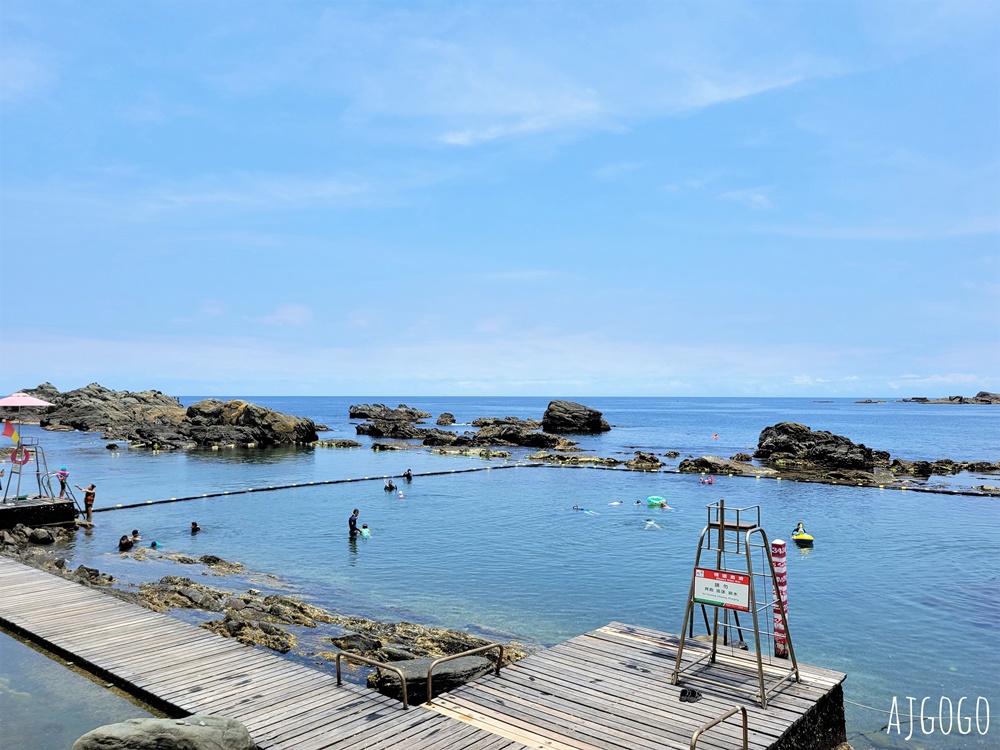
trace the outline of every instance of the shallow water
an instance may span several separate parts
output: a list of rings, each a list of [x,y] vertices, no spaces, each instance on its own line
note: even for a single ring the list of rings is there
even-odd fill
[[[1000,515],[996,499],[717,476],[711,488],[692,476],[597,469],[560,469],[430,455],[425,449],[389,454],[364,449],[172,454],[107,451],[98,436],[70,434],[45,437],[50,451],[70,458],[75,478],[98,482],[98,505],[299,483],[299,487],[97,513],[93,532],[79,534],[69,548],[73,564],[90,564],[129,582],[193,571],[159,558],[140,562],[114,551],[117,537],[135,528],[164,545],[162,553],[214,554],[281,577],[282,586],[333,610],[454,627],[499,631],[542,644],[556,643],[614,620],[679,632],[699,533],[706,522],[706,505],[724,498],[728,507],[759,506],[768,536],[785,538],[800,519],[818,541],[811,551],[789,550],[790,629],[799,660],[847,673],[848,727],[855,747],[996,747],[995,733],[907,735],[908,697],[957,700],[964,695],[997,706],[995,641],[1000,600]],[[985,407],[825,404],[693,399],[675,402],[621,399],[604,411],[614,431],[581,440],[588,452],[625,457],[636,449],[728,456],[753,446],[761,428],[780,421],[800,421],[912,459],[990,459],[996,413]],[[524,399],[431,405],[420,399],[389,399],[437,413],[448,409],[463,423],[479,416],[540,416],[547,402]],[[334,435],[353,436],[345,416],[349,400],[275,399],[266,405],[328,422]],[[388,474],[457,471],[490,466],[490,470],[419,477],[401,487],[405,497],[383,491],[381,479],[341,484],[308,483]],[[373,537],[349,542],[346,532],[347,517],[356,506]],[[894,696],[903,713],[901,732],[884,733]],[[650,509],[643,500],[649,495],[664,496],[673,509]],[[965,485],[998,480],[960,476]],[[193,519],[204,528],[196,537],[187,532]]]
[[[80,736],[97,727],[134,718],[146,718],[154,715],[145,707],[66,667],[64,663],[31,647],[0,631],[0,706],[0,739],[7,750],[68,750]]]

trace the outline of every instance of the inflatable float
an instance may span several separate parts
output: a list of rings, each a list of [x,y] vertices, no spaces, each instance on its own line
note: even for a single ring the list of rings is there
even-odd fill
[[[657,496],[650,496],[646,498],[647,506],[654,507],[667,507],[666,501],[663,497]]]
[[[810,534],[802,532],[804,533],[792,534],[791,539],[800,547],[812,547],[814,542],[814,537]]]

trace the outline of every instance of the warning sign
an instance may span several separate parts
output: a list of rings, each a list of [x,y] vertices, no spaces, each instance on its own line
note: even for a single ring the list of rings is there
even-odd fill
[[[750,611],[750,575],[700,568],[696,568],[694,582],[694,598],[696,602],[732,609],[744,611]]]

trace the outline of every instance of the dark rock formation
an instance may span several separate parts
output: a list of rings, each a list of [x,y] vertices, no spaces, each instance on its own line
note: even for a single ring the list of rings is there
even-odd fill
[[[632,470],[643,471],[659,471],[664,464],[654,455],[650,453],[641,451],[635,451],[635,457],[625,463],[626,467]]]
[[[542,427],[542,423],[537,420],[527,419],[523,419],[511,416],[501,418],[497,417],[485,417],[477,418],[472,421],[472,426],[479,428],[486,427],[491,427],[499,425],[514,425],[529,431],[533,430],[537,430]]]
[[[729,460],[712,456],[703,456],[698,458],[688,458],[680,462],[678,469],[679,473],[722,475],[756,475],[768,477],[778,476],[779,472],[770,468],[756,466],[736,460]],[[750,460],[749,455],[746,460]]]
[[[494,664],[488,659],[478,655],[457,658],[442,664],[435,668],[433,675],[433,697],[467,683],[495,669]],[[408,703],[415,704],[427,701],[427,671],[434,658],[418,658],[401,661],[387,662],[402,672],[406,682]],[[378,668],[367,677],[368,686],[377,690],[383,694],[398,699],[402,699],[402,689],[399,675],[393,670]]]
[[[282,653],[286,653],[296,646],[297,640],[294,635],[278,627],[267,622],[246,620],[238,613],[228,611],[223,619],[204,623],[200,626],[223,637],[229,637],[247,645],[260,646]]]
[[[445,412],[440,415],[436,421],[436,424],[440,426],[449,426],[454,424],[456,420],[453,414]]]
[[[364,404],[360,405],[352,405],[349,409],[349,419],[362,419],[409,422],[419,423],[431,417],[430,413],[415,409],[402,404],[393,409],[382,404],[371,405]]]
[[[158,719],[154,718],[130,719],[120,723],[102,726],[80,737],[72,746],[72,750],[256,750],[256,745],[245,726],[234,718],[195,714],[182,719]]]
[[[603,419],[601,412],[574,402],[557,400],[550,402],[543,416],[542,428],[545,432],[556,433],[597,433],[609,431],[611,426]]]
[[[132,392],[113,391],[96,384],[64,393],[46,383],[26,392],[56,404],[41,410],[38,421],[43,429],[62,431],[68,429],[103,432],[106,439],[131,441],[133,446],[166,450],[184,448],[231,446],[258,447],[310,443],[318,438],[313,420],[286,415],[240,400],[225,402],[214,399],[206,399],[185,409],[177,399],[155,391]]]
[[[619,465],[623,463],[618,459],[578,453],[565,453],[551,454],[544,450],[529,455],[525,458],[532,460],[542,461],[563,466],[586,466],[591,465],[611,467]]]
[[[356,434],[376,438],[388,438],[401,440],[422,438],[424,431],[408,421],[375,418],[370,421],[356,425]]]
[[[888,465],[888,453],[875,451],[861,444],[855,444],[850,439],[824,431],[813,431],[804,425],[785,422],[766,428],[761,432],[754,456],[778,468],[809,468],[815,466],[831,469],[843,469],[868,472],[872,472],[877,465]]]
[[[928,404],[969,404],[992,405],[1000,404],[1000,394],[984,391],[980,391],[973,397],[952,396],[944,398],[930,399],[923,397],[916,397],[900,399],[900,402]]]

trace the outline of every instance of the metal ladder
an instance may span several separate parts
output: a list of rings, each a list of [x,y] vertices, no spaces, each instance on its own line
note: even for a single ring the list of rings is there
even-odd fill
[[[699,681],[732,690],[744,692],[766,709],[768,694],[787,681],[799,682],[800,678],[785,609],[782,605],[775,584],[776,578],[770,543],[760,524],[760,506],[726,509],[724,500],[708,505],[708,522],[700,535],[675,665],[670,677],[673,684],[684,681]],[[712,679],[710,669],[696,668],[704,662],[714,664],[720,651],[719,635],[724,648],[755,652],[757,690],[750,690]],[[693,629],[695,604],[714,609],[711,625],[705,617],[711,640],[711,650],[682,668],[682,658],[689,628]],[[738,616],[739,611],[748,612],[752,617],[753,645],[746,643]],[[775,633],[772,624],[776,618],[784,625],[782,656],[774,656]],[[702,567],[703,553],[707,556],[714,568]],[[768,685],[765,678],[765,658],[772,681]],[[735,630],[739,640],[733,640],[731,630]],[[762,641],[768,652],[765,656]]]

